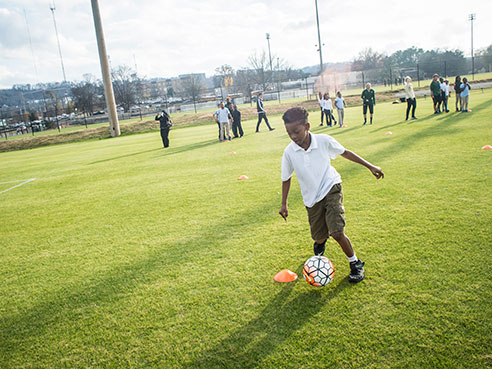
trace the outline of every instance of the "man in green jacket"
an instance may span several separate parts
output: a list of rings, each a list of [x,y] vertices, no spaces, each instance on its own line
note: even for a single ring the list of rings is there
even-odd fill
[[[373,122],[373,116],[375,101],[375,91],[371,88],[371,84],[367,82],[366,87],[366,89],[364,89],[361,95],[361,97],[363,100],[363,111],[364,121],[363,125],[366,125],[367,121],[367,110],[369,107],[370,115],[370,123],[372,126]]]
[[[438,114],[442,112],[440,111],[441,97],[441,91],[440,84],[438,80],[439,77],[438,74],[434,74],[433,77],[432,81],[430,85],[431,97],[432,95],[434,110],[434,114]]]

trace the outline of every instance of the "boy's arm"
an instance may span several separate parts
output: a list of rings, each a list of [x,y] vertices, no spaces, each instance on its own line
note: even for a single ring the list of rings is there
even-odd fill
[[[288,195],[290,188],[291,182],[291,178],[290,178],[286,181],[282,182],[282,204],[279,213],[286,221],[288,215],[287,202]]]
[[[380,168],[373,165],[351,151],[347,150],[345,150],[343,154],[340,155],[343,157],[349,160],[362,165],[369,169],[374,176],[378,179],[380,178],[384,178],[384,174]]]

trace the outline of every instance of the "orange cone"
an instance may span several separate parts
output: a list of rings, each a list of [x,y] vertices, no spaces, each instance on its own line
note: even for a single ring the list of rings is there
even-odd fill
[[[384,134],[388,135],[392,135],[392,133],[393,132],[389,131]]]
[[[492,149],[492,146],[490,145],[486,145],[482,147],[482,150],[491,149]]]
[[[233,151],[229,153],[232,155],[237,154],[235,153],[237,152]]]
[[[290,282],[294,281],[298,278],[297,274],[287,269],[285,269],[281,271],[274,276],[274,280],[277,282]]]
[[[245,175],[241,175],[239,178],[239,180],[247,180],[248,178],[249,177]]]

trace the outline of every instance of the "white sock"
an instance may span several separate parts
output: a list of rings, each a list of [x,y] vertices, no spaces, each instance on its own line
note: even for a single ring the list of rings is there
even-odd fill
[[[354,252],[354,255],[351,257],[347,257],[349,262],[352,263],[352,262],[356,262],[358,260]]]

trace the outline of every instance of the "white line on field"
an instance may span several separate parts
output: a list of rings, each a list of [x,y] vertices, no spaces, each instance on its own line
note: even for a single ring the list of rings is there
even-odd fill
[[[37,179],[36,178],[32,178],[27,180],[26,180],[23,182],[7,189],[6,190],[0,191],[0,195],[1,194],[10,190],[16,188],[33,181]],[[7,181],[6,183],[8,183]]]
[[[0,182],[0,184],[6,184],[13,183],[17,183],[26,181],[26,179],[21,179],[23,180],[18,180],[10,181]]]

